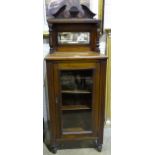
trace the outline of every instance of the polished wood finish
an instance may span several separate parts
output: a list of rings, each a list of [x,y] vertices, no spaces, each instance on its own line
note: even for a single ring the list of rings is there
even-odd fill
[[[50,53],[57,52],[68,51],[66,52],[72,51],[70,52],[78,51],[76,52],[94,51],[99,52],[99,29],[100,21],[95,19],[69,19],[71,20],[65,19],[56,19],[50,18],[52,19],[48,19],[49,31],[49,39],[50,49]],[[90,43],[87,45],[66,45],[59,45],[58,42],[58,33],[61,32],[89,32],[90,34]]]
[[[56,60],[54,61],[59,60],[66,60],[70,61],[79,60],[94,60],[92,61],[103,59],[108,59],[106,58],[108,57],[103,54],[98,53],[94,52],[86,52],[88,51],[82,52],[78,52],[74,51],[76,52],[57,52],[47,55],[46,60]]]
[[[47,20],[49,28],[49,39],[50,49],[50,53],[55,52],[67,51],[67,52],[76,50],[79,51],[83,51],[83,52],[88,50],[93,51],[99,52],[99,35],[100,21],[92,18],[96,15],[94,13],[89,10],[90,9],[83,5],[80,5],[79,0],[78,2],[74,1],[70,4],[69,8],[67,7],[66,9],[66,5],[61,6],[55,14],[51,14],[56,18],[48,18]],[[89,32],[90,34],[90,42],[87,46],[82,44],[78,46],[75,47],[75,45],[59,45],[58,40],[58,33],[60,32]]]
[[[76,53],[69,53],[69,57],[68,55],[67,57],[65,53],[55,53],[51,54],[46,57],[48,85],[49,99],[49,107],[51,122],[51,146],[53,151],[61,142],[62,141],[79,140],[83,140],[90,139],[97,140],[97,148],[99,152],[103,143],[103,135],[104,119],[105,101],[105,97],[106,65],[107,57],[104,56],[100,54],[96,54],[90,53],[89,55],[89,52],[87,54],[79,53],[78,57],[76,57]],[[62,122],[61,121],[61,110],[65,111],[68,110],[74,111],[77,110],[88,110],[91,108],[85,105],[81,106],[77,105],[73,106],[62,106],[62,108],[59,107],[61,103],[57,103],[56,98],[61,94],[59,72],[61,70],[71,70],[76,69],[93,69],[95,72],[95,76],[93,79],[94,86],[93,89],[93,103],[92,107],[93,121],[93,128],[92,132],[80,131],[82,132],[64,132],[64,134],[62,134],[61,126]],[[88,91],[83,91],[77,90],[79,91],[72,91],[72,93],[91,93]],[[69,93],[71,92],[67,91],[63,90],[62,93]],[[59,102],[62,102],[60,98]]]
[[[71,7],[70,11],[70,15],[72,18],[65,19],[59,18],[66,14],[65,9],[67,8],[63,6],[56,13],[54,16],[57,18],[48,18],[49,33],[50,54],[46,56],[47,75],[48,85],[48,93],[49,103],[51,140],[51,149],[53,153],[57,152],[58,145],[65,141],[91,140],[96,141],[96,146],[98,151],[101,151],[103,142],[104,115],[105,111],[105,92],[106,72],[106,68],[107,56],[100,53],[99,48],[99,34],[98,30],[100,21],[92,18],[93,14],[88,8],[82,7],[85,11],[85,15],[82,19],[78,16],[80,12],[79,7]],[[75,45],[76,44],[70,45],[67,44],[63,45],[58,44],[58,32],[90,32],[90,43],[86,45],[81,44]],[[64,82],[70,83],[73,82],[73,86],[72,84],[67,90],[66,87],[62,87],[62,80],[63,74],[67,74],[65,73],[69,72],[68,77],[67,75],[68,81],[65,76]],[[87,16],[87,18],[83,18]]]

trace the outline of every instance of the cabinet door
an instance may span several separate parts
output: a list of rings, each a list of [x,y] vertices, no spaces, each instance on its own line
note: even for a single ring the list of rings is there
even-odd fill
[[[56,95],[55,95],[58,112],[59,132],[59,138],[64,138],[70,135],[77,137],[82,135],[83,136],[96,136],[97,134],[98,122],[98,117],[99,95],[99,65],[96,63],[63,63],[55,65],[55,70],[54,75],[55,81],[57,87],[55,89]]]

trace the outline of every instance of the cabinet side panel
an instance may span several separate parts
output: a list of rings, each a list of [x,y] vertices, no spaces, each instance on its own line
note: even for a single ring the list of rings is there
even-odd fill
[[[60,107],[61,103],[60,92],[60,75],[58,67],[58,65],[56,62],[54,65],[54,75],[53,82],[55,94],[54,103],[55,101],[55,110],[56,116],[55,114],[56,124],[56,134],[57,134],[56,138],[61,138],[62,136],[61,125],[62,127],[61,122],[61,112]]]
[[[51,139],[51,145],[54,146],[56,145],[56,134],[57,130],[56,119],[55,120],[56,116],[56,111],[55,100],[55,96],[54,91],[55,93],[54,86],[54,68],[53,64],[49,61],[46,62],[47,69],[47,73],[48,87],[48,91],[49,107],[50,119],[50,123]]]
[[[106,61],[102,61],[100,67],[100,98],[99,113],[99,137],[98,142],[99,144],[103,144],[103,132],[104,128],[105,114],[105,93],[106,77]]]
[[[94,93],[93,97],[94,95],[93,102],[93,126],[95,133],[94,137],[95,136],[97,135],[99,131],[97,130],[99,130],[98,126],[99,128],[98,118],[99,120],[98,116],[99,110],[100,94],[100,86],[99,88],[100,84],[99,86],[100,82],[99,84],[100,76],[99,78],[100,74],[100,67],[99,63],[96,63],[96,67],[94,71],[94,79],[93,84],[94,82],[93,95]]]

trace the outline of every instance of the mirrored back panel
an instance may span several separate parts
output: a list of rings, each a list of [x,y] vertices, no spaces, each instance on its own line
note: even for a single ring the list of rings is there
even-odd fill
[[[81,44],[79,45],[83,44],[86,45],[90,44],[90,32],[58,32],[58,44],[62,45],[65,44],[63,45],[68,44],[78,44],[76,45]]]

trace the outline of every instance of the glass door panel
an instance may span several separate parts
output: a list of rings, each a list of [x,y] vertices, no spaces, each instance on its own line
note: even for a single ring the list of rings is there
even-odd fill
[[[91,133],[92,131],[92,107],[93,87],[93,70],[88,69],[90,70],[61,70],[60,72],[61,76],[61,97],[62,105],[61,103],[62,123],[62,128],[63,134],[70,134],[87,133]]]
[[[68,134],[68,133],[72,134],[79,133],[91,133],[91,127],[92,129],[91,122],[91,110],[77,110],[73,111],[67,110],[69,111],[63,111],[62,122],[63,120],[63,134]]]

